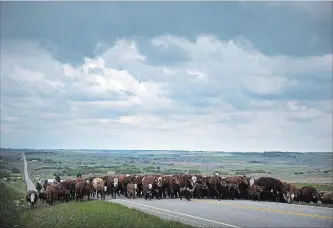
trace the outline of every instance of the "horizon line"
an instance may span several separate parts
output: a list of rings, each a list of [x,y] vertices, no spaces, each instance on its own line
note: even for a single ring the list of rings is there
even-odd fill
[[[234,151],[214,150],[194,150],[174,149],[117,149],[89,148],[38,148],[4,148],[0,147],[0,150],[6,149],[9,150],[93,150],[100,151],[104,150],[111,151],[165,151],[186,152],[200,152],[221,153],[263,153],[267,152],[290,153],[333,153],[332,151],[292,151],[284,150],[286,151],[276,150],[255,151]]]

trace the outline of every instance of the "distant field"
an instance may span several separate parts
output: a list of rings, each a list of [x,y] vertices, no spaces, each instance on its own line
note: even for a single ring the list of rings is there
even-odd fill
[[[85,176],[92,175],[104,175],[110,173],[149,174],[158,173],[167,174],[198,173],[210,175],[217,171],[222,175],[247,175],[256,178],[262,176],[273,176],[288,182],[303,183],[332,184],[332,153],[291,153],[285,152],[279,153],[275,152],[261,153],[231,153],[221,152],[217,153],[211,152],[159,151],[104,151],[98,150],[94,151],[76,150],[26,150],[26,157],[30,175],[35,178],[52,178],[58,172],[63,179],[75,178],[78,172]],[[2,156],[8,160],[16,158],[8,158],[8,151],[2,151]],[[18,154],[22,152],[19,149]]]

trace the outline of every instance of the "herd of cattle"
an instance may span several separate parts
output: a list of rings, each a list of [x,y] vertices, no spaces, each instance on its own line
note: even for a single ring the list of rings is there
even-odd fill
[[[269,201],[289,203],[293,201],[299,202],[301,201],[318,203],[333,204],[333,192],[318,192],[314,187],[306,186],[299,189],[294,185],[278,180],[280,179],[269,177],[262,177],[255,179],[245,176],[231,176],[225,177],[215,174],[213,176],[195,175],[138,175],[120,174],[100,177],[78,178],[75,180],[66,180],[62,182],[52,184],[45,181],[43,188],[40,192],[28,191],[26,199],[32,208],[38,199],[42,202],[47,202],[52,205],[57,200],[61,202],[76,198],[76,201],[83,201],[84,195],[88,198],[93,197],[104,199],[106,195],[115,198],[121,194],[128,198],[143,197],[150,200],[154,197],[160,199],[168,197],[173,198],[177,198],[190,200],[191,198],[228,199],[249,199],[261,201]],[[38,197],[31,197],[32,194]]]

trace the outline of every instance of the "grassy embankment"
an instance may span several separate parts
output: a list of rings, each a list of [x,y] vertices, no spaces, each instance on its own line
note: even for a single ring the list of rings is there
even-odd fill
[[[48,227],[61,228],[72,227],[104,227],[177,227],[186,228],[190,226],[174,221],[164,220],[155,216],[147,214],[137,210],[128,208],[120,205],[94,200],[79,202],[72,201],[67,203],[58,203],[52,206],[46,205],[38,205],[33,210],[29,211],[25,202],[25,194],[24,190],[3,181],[4,186],[0,183],[1,208],[0,213],[2,227],[27,227],[31,228]],[[23,199],[25,207],[20,206],[17,208],[13,201]]]

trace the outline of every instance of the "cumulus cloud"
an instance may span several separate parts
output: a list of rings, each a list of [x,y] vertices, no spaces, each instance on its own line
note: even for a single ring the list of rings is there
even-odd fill
[[[151,64],[150,60],[158,57],[138,48],[139,44],[136,40],[120,39],[107,48],[103,44],[103,50],[94,58],[85,57],[81,65],[75,65],[55,59],[47,49],[35,42],[3,40],[1,51],[1,147],[49,147],[74,148],[183,149],[256,151],[269,150],[332,151],[332,99],[331,94],[332,54],[323,56],[312,56],[300,58],[284,56],[266,56],[259,51],[246,39],[222,40],[210,35],[200,35],[195,40],[169,35],[151,38],[150,48],[158,50],[155,54],[177,53],[186,57],[176,63]]]

